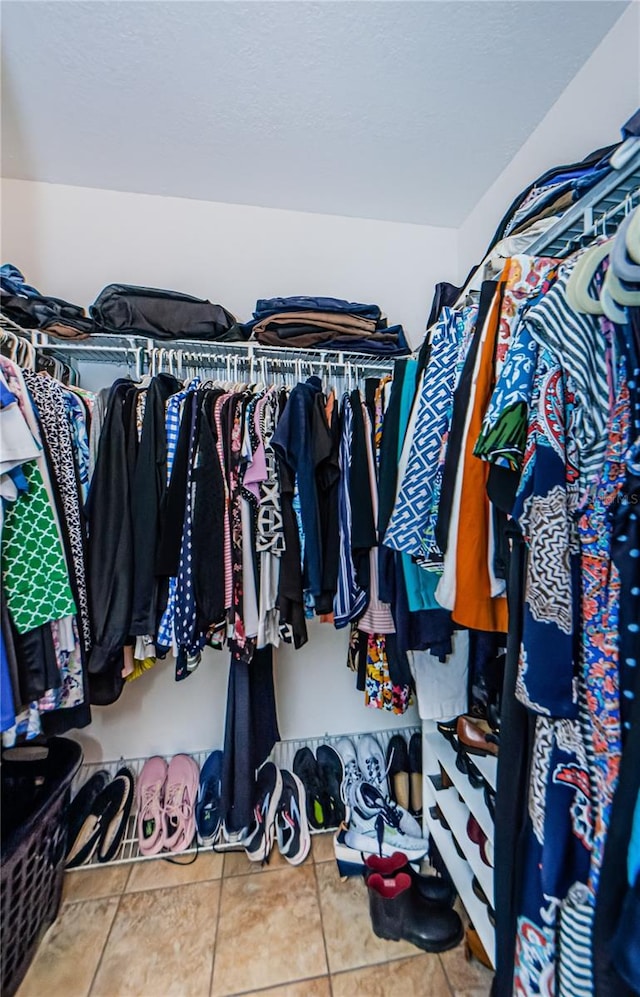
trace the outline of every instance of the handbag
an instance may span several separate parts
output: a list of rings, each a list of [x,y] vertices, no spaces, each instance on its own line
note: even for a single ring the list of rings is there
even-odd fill
[[[222,306],[180,292],[128,285],[110,284],[101,291],[89,311],[99,332],[138,335],[158,340],[192,339],[197,340],[236,341],[248,338],[231,313]]]

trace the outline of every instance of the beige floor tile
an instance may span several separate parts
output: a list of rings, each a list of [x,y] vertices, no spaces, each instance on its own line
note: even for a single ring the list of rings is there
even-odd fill
[[[303,980],[298,982],[264,990],[254,991],[243,995],[243,997],[331,997],[331,993],[329,981],[329,977],[318,977],[313,979]],[[349,997],[356,997],[352,993]]]
[[[213,997],[239,993],[324,975],[327,971],[315,878],[313,865],[278,870],[263,876],[236,876],[223,880],[212,989]]]
[[[117,866],[98,866],[65,873],[63,884],[63,902],[74,902],[111,896],[118,896],[123,892],[131,870],[131,865],[119,865]]]
[[[440,955],[441,959],[451,987],[455,992],[462,991],[468,991],[472,992],[477,989],[481,993],[488,994],[490,989],[494,973],[488,969],[475,959],[467,961],[465,957],[464,944]]]
[[[344,882],[340,880],[336,866],[330,863],[325,863],[316,866],[325,937],[330,971],[334,973],[417,954],[419,950],[409,943],[386,941],[376,937],[371,927],[368,904],[367,889],[361,877],[351,877]]]
[[[458,990],[454,991],[454,997],[489,997],[491,989],[491,981],[486,987],[479,988],[475,987],[470,989]]]
[[[220,879],[222,875],[224,855],[208,851],[199,854],[193,862],[193,855],[181,858],[178,854],[173,862],[163,859],[151,859],[134,863],[126,889],[127,893]]]
[[[20,988],[17,997],[41,997],[45,993],[49,997],[87,997],[96,969],[119,902],[117,897],[91,900],[82,903],[68,904],[63,907],[58,918],[48,931]]]
[[[334,832],[318,834],[312,836],[312,852],[313,858],[316,863],[321,863],[329,861],[335,862],[334,839]]]
[[[211,881],[142,892],[124,894],[91,991],[92,997],[205,997],[209,990],[220,890],[220,881]]]
[[[422,954],[412,958],[399,960],[359,969],[332,976],[333,997],[394,997],[450,997],[450,991],[444,971],[436,954]]]
[[[275,869],[292,868],[274,844],[269,857],[268,863],[263,864],[249,860],[244,850],[240,851],[229,851],[224,854],[224,878],[270,871]]]

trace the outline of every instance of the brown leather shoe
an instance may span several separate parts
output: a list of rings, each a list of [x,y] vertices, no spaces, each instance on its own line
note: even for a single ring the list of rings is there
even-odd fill
[[[466,716],[460,716],[457,722],[457,734],[459,742],[469,754],[498,756],[498,745],[495,741],[496,736],[485,721],[473,719]]]

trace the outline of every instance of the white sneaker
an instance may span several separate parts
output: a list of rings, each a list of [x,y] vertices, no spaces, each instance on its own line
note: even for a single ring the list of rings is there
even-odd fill
[[[380,823],[376,826],[376,819],[372,819],[369,831],[362,828],[350,828],[345,835],[345,844],[356,851],[388,857],[397,852],[402,852],[410,862],[418,861],[427,853],[429,845],[429,839],[420,837],[416,838],[406,835],[396,829],[385,824],[381,841],[379,836]]]
[[[354,803],[352,811],[351,820],[354,825],[360,826],[377,817],[378,814],[383,813],[386,823],[397,828],[401,832],[413,838],[422,838],[422,829],[419,823],[409,812],[393,801],[385,799],[380,790],[375,786],[366,782],[362,782],[354,789]]]
[[[386,798],[388,795],[387,769],[384,754],[379,743],[373,735],[365,735],[358,740],[357,757],[358,765],[365,781],[377,787]]]
[[[349,738],[343,737],[335,745],[335,749],[341,757],[344,768],[344,773],[341,788],[341,793],[343,801],[347,807],[352,808],[355,788],[363,781],[363,775],[358,762],[358,755],[354,744]]]

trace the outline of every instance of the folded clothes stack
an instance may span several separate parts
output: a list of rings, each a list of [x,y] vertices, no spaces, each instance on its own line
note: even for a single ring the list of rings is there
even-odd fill
[[[333,298],[298,296],[282,298],[262,299],[257,301],[253,319],[246,327],[262,345],[273,347],[288,347],[301,349],[318,348],[385,356],[401,356],[410,353],[402,325],[390,326],[377,305],[355,303]]]
[[[86,315],[84,308],[61,299],[46,296],[25,282],[23,274],[13,264],[6,264],[0,267],[0,303],[2,314],[24,328],[42,330],[55,337],[69,339],[83,339],[88,337],[93,330],[93,323]]]

